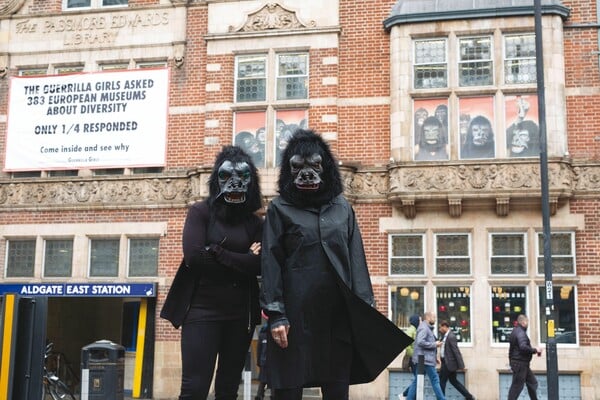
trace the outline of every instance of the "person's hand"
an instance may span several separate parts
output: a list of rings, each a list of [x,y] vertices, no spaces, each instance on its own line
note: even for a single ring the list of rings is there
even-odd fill
[[[284,349],[288,347],[288,341],[287,337],[289,330],[289,325],[281,325],[271,330],[271,333],[274,340],[277,345]]]
[[[250,247],[250,252],[255,255],[259,255],[261,250],[261,243],[259,242],[254,242]]]
[[[542,354],[542,349],[543,351],[542,347],[538,347],[536,348],[537,352],[537,356],[540,357]]]

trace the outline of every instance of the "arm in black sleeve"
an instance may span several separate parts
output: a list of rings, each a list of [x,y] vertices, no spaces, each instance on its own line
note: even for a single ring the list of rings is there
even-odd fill
[[[209,217],[208,208],[205,203],[199,203],[190,207],[185,221],[182,238],[184,258],[187,266],[195,276],[211,275],[211,273],[217,273],[222,268],[217,263],[214,254],[207,250],[206,238],[206,234]]]
[[[261,264],[260,261],[262,256],[253,254],[250,250],[250,247],[246,253],[240,253],[229,250],[218,244],[210,244],[209,247],[210,252],[214,254],[216,259],[219,263],[248,277],[260,275]],[[262,221],[257,217],[246,223],[253,227],[255,233],[253,238],[253,242],[260,242],[262,234]]]

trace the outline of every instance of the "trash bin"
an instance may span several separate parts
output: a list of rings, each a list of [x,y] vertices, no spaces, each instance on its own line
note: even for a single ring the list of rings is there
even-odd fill
[[[124,373],[125,347],[107,340],[99,340],[82,348],[81,353],[81,400],[124,400]]]

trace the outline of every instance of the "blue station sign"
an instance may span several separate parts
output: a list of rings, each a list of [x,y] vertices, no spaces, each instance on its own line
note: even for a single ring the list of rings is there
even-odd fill
[[[12,283],[8,284],[0,284],[0,296],[9,293],[25,296],[77,297],[156,297],[156,283]]]

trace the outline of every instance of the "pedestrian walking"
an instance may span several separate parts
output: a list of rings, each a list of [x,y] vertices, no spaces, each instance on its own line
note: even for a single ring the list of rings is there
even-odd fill
[[[442,391],[438,374],[436,369],[437,361],[437,348],[442,345],[442,341],[437,341],[433,331],[435,327],[436,317],[434,312],[426,312],[417,330],[417,334],[414,345],[413,362],[417,365],[419,356],[424,355],[424,366],[425,372],[429,379],[437,400],[446,400]],[[410,400],[416,400],[417,380],[417,376],[415,372],[413,381],[410,385],[407,398]]]
[[[538,400],[537,393],[538,383],[537,379],[531,370],[530,363],[534,353],[541,357],[542,347],[535,348],[531,346],[530,340],[527,334],[528,322],[528,317],[522,314],[518,316],[516,325],[513,329],[510,336],[509,356],[510,366],[513,373],[512,380],[508,395],[508,400],[516,400],[519,396],[525,385],[526,385],[530,399],[534,400]]]
[[[474,400],[475,398],[457,378],[457,371],[464,369],[464,362],[459,348],[457,344],[457,338],[450,328],[447,321],[442,321],[440,324],[440,332],[442,335],[441,341],[442,343],[440,351],[441,364],[440,375],[440,385],[443,393],[445,394],[446,383],[449,381],[467,400]]]
[[[414,353],[414,341],[416,337],[417,329],[421,321],[420,316],[416,314],[409,316],[409,321],[410,325],[405,332],[413,341],[406,349],[405,353],[405,357],[408,357],[408,367],[410,371],[414,374],[416,373],[416,364],[412,361],[412,357]],[[405,389],[402,395],[405,397],[407,397],[410,385],[405,388]]]

